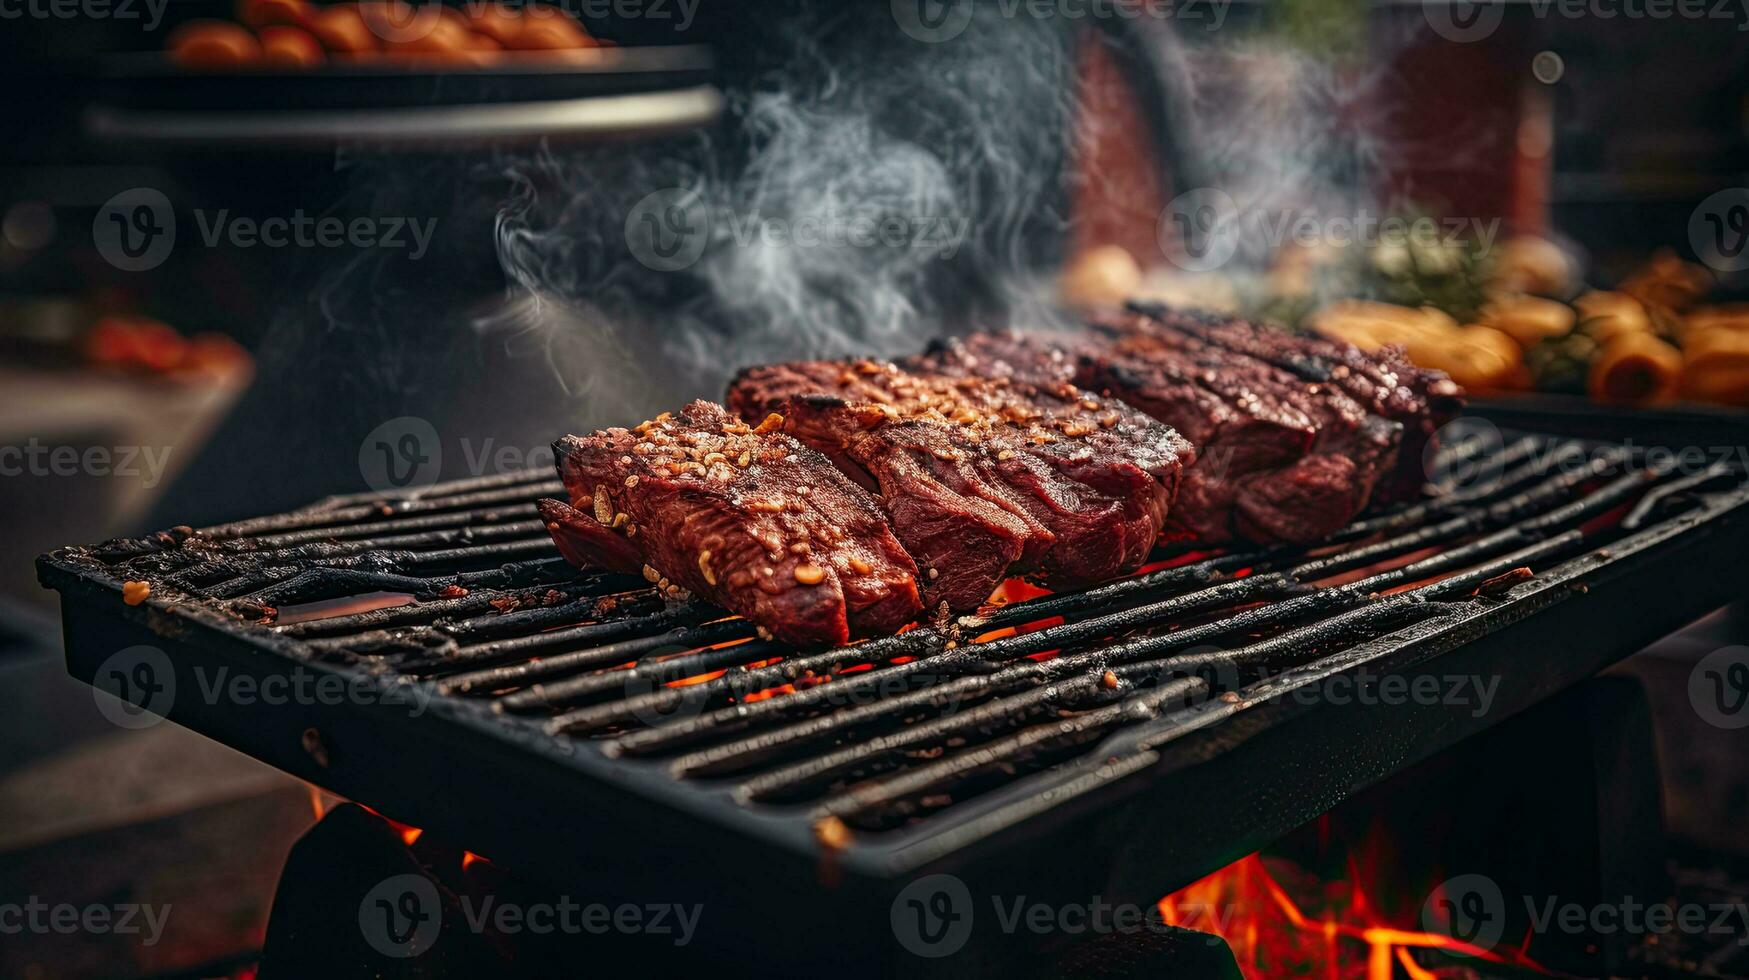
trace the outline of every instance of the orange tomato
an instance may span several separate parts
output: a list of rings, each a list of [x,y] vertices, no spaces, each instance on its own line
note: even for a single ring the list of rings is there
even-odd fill
[[[322,44],[310,33],[298,27],[276,25],[259,28],[263,64],[281,67],[300,68],[312,67],[320,64],[326,59]]]
[[[258,64],[262,54],[259,42],[248,30],[234,23],[212,20],[195,20],[182,25],[172,32],[167,42],[172,61],[181,67],[200,70],[230,69]]]
[[[503,4],[494,3],[475,8],[470,17],[470,25],[474,31],[491,38],[504,47],[513,47],[515,39],[525,26],[527,19],[522,11]]]
[[[380,40],[366,24],[359,10],[351,6],[335,6],[318,11],[311,19],[310,30],[329,53],[343,55],[361,55],[379,51],[382,45]]]

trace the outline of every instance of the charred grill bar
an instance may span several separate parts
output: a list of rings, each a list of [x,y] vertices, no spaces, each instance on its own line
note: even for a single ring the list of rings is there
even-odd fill
[[[638,576],[577,572],[555,554],[533,503],[560,488],[538,471],[448,484],[396,499],[351,495],[285,515],[60,551],[40,561],[43,582],[62,591],[70,671],[90,681],[112,653],[142,643],[165,649],[177,676],[171,717],[301,776],[521,870],[649,899],[705,901],[708,948],[754,957],[869,950],[869,973],[917,966],[889,942],[888,904],[915,874],[951,870],[979,893],[1147,902],[1306,821],[1345,796],[1575,682],[1735,593],[1716,573],[1749,544],[1744,474],[1721,466],[1684,474],[1606,447],[1526,434],[1484,454],[1463,443],[1442,452],[1432,500],[1363,518],[1319,545],[1159,555],[1138,574],[1101,586],[1014,601],[851,646],[803,654],[755,637],[752,626],[702,602],[666,602]],[[1433,704],[1381,711],[1285,696],[1363,665],[1375,673],[1494,674],[1504,681],[1491,715]],[[380,696],[337,704],[233,705],[201,698],[200,672],[221,669],[256,675],[335,674]],[[801,895],[834,929],[798,929],[775,955],[760,932]],[[387,593],[403,604],[322,617],[301,605]],[[123,604],[126,582],[150,584],[144,604]]]

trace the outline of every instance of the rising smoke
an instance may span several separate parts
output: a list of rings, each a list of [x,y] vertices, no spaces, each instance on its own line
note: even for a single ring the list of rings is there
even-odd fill
[[[583,400],[639,404],[658,410],[689,396],[715,396],[734,368],[766,359],[908,352],[952,323],[1001,321],[1032,300],[1033,283],[1064,225],[1063,184],[1073,97],[1066,32],[1030,20],[990,17],[947,45],[927,45],[902,36],[879,4],[880,22],[845,13],[803,13],[770,33],[786,57],[732,97],[727,119],[714,131],[641,147],[580,150],[556,146],[507,155],[495,162],[516,190],[497,220],[497,257],[511,288],[503,306],[474,320],[481,333],[540,352],[566,387]],[[642,265],[626,247],[626,217],[648,194],[683,188],[708,220],[708,244],[694,265],[666,273]],[[885,229],[877,244],[844,244],[845,229]],[[812,245],[785,240],[810,233]]]

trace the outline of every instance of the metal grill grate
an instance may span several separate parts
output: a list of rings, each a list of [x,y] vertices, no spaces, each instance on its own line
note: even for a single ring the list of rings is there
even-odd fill
[[[68,593],[69,657],[79,675],[100,655],[75,635],[75,610],[137,620],[160,640],[267,652],[281,666],[315,665],[430,695],[441,718],[667,800],[799,850],[878,851],[888,870],[922,862],[1157,763],[1169,748],[1305,683],[1410,649],[1427,658],[1550,605],[1548,590],[1740,508],[1743,474],[1721,464],[1694,473],[1632,459],[1625,449],[1526,435],[1482,453],[1474,442],[1447,447],[1435,463],[1434,497],[1395,511],[1365,518],[1318,547],[1221,553],[1161,552],[1140,574],[1093,588],[1000,602],[973,615],[834,650],[799,652],[755,638],[750,625],[704,603],[666,604],[640,579],[575,571],[556,556],[531,504],[563,489],[539,471],[441,485],[396,499],[356,494],[283,515],[61,551],[41,563],[45,582]],[[189,722],[320,782],[326,773],[277,749],[261,750],[228,726],[223,709]],[[368,761],[334,789],[368,799],[373,748],[348,746]],[[152,595],[141,611],[120,606],[123,581],[148,581]],[[334,602],[364,602],[373,608],[323,609]]]

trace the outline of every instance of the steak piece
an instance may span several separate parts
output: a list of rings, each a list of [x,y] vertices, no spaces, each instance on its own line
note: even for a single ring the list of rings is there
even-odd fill
[[[1371,354],[1354,346],[1315,337],[1292,335],[1238,319],[1196,315],[1153,304],[1130,304],[1130,309],[1163,329],[1193,336],[1209,344],[1261,359],[1310,381],[1335,385],[1376,414],[1404,426],[1395,470],[1381,480],[1377,500],[1401,500],[1415,496],[1426,481],[1425,456],[1438,430],[1461,413],[1464,403],[1464,390],[1442,372],[1418,367],[1407,360],[1399,348],[1389,347]]]
[[[1265,542],[1304,542],[1322,538],[1344,526],[1368,505],[1377,486],[1395,467],[1403,425],[1375,414],[1334,384],[1309,381],[1261,359],[1209,344],[1191,334],[1161,329],[1150,319],[1133,316],[1101,321],[1096,326],[1119,336],[1112,349],[1115,356],[1150,361],[1162,360],[1198,373],[1199,380],[1233,404],[1249,399],[1272,407],[1279,416],[1294,412],[1310,421],[1316,435],[1305,456],[1285,468],[1252,478],[1235,499],[1235,531],[1242,537]]]
[[[1260,360],[1198,342],[1196,338],[1153,330],[1139,317],[1105,320],[1087,335],[979,334],[939,344],[911,362],[950,374],[968,373],[1003,378],[1057,378],[1067,371],[1079,385],[1115,396],[1180,431],[1197,446],[1197,463],[1185,472],[1167,532],[1215,544],[1241,537],[1268,543],[1316,541],[1344,525],[1364,507],[1379,475],[1390,468],[1400,428],[1370,415],[1364,406],[1327,386],[1316,386]]]
[[[571,501],[542,500],[539,509],[562,554],[572,563],[642,573],[672,596],[690,590],[754,622],[764,635],[798,646],[841,644],[853,637],[890,634],[921,612],[916,565],[901,546],[874,500],[818,454],[778,431],[776,421],[754,428],[714,404],[697,400],[676,416],[666,413],[631,430],[613,427],[585,437],[567,436],[555,444],[559,472]]]
[[[1038,570],[1052,587],[1099,581],[1133,570],[1145,560],[1160,532],[1192,450],[1175,431],[1131,409],[1062,383],[1030,385],[973,376],[951,377],[907,372],[888,362],[864,361],[804,362],[750,368],[730,386],[729,404],[748,418],[781,411],[788,432],[819,450],[879,495],[899,538],[926,572],[925,601],[965,610],[982,604],[1002,579],[1016,572]]]
[[[1097,348],[1090,338],[1071,335],[1044,335],[1022,334],[1011,331],[977,332],[966,336],[932,341],[925,353],[900,360],[900,366],[910,371],[953,377],[976,377],[997,380],[1008,380],[1037,385],[1051,385],[1074,381],[1077,375],[1080,355],[1094,352]]]

